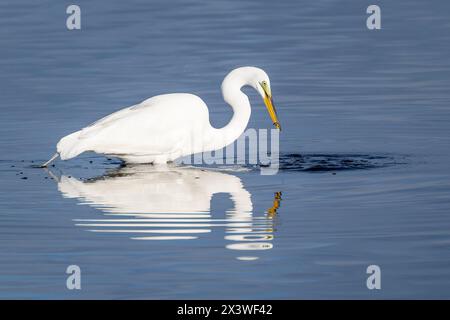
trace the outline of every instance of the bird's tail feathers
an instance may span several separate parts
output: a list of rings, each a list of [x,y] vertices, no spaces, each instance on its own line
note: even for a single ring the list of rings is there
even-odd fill
[[[82,141],[79,140],[81,131],[77,131],[64,137],[58,142],[57,147],[57,151],[59,154],[61,159],[64,160],[70,159],[77,156],[85,151]]]

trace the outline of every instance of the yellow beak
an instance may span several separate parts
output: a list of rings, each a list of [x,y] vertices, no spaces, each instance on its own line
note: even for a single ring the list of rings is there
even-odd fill
[[[264,98],[264,102],[267,108],[269,114],[275,127],[281,131],[281,127],[279,122],[277,116],[276,110],[273,104],[272,97],[270,97],[266,94]]]

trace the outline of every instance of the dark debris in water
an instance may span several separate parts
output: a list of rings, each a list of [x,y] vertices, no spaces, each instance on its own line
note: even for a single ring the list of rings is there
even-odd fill
[[[286,154],[280,156],[280,170],[287,171],[325,172],[330,171],[357,170],[378,168],[401,164],[393,156],[387,155],[352,154]]]
[[[335,176],[338,172],[354,170],[362,170],[382,168],[406,164],[408,156],[404,155],[382,154],[351,154],[347,153],[343,154],[332,153],[328,154],[322,153],[301,154],[297,153],[282,153],[279,158],[279,170],[293,172],[327,172]],[[117,170],[125,166],[123,162],[115,158],[110,160],[100,157],[90,157],[81,161],[70,163],[62,170],[57,169],[60,175],[63,170],[71,171],[75,171],[74,176],[79,176],[81,180],[89,182],[116,176],[128,175],[127,173],[123,173]],[[30,160],[22,166],[14,162],[3,160],[11,173],[24,180],[33,179],[27,170],[30,168],[41,168],[41,166],[33,164]],[[259,170],[261,166],[257,165],[243,164],[242,166],[251,170]],[[199,169],[205,171],[204,167]],[[46,176],[45,171],[41,172]],[[45,177],[44,179],[54,179]]]

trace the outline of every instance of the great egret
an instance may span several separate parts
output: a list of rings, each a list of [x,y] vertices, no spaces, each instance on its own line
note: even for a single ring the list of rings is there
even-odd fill
[[[225,78],[222,84],[222,92],[224,100],[231,106],[234,112],[232,119],[227,125],[219,129],[212,127],[209,120],[209,112],[206,104],[198,96],[184,93],[165,94],[152,97],[138,104],[113,113],[78,131],[64,137],[57,143],[57,153],[48,161],[41,166],[45,167],[59,157],[63,160],[70,159],[86,151],[92,151],[117,157],[129,163],[151,163],[156,164],[169,162],[183,156],[220,149],[232,143],[244,132],[250,118],[251,110],[249,99],[240,89],[244,86],[251,86],[260,94],[263,99],[275,127],[281,129],[273,103],[269,77],[262,69],[254,67],[241,67],[231,71]]]

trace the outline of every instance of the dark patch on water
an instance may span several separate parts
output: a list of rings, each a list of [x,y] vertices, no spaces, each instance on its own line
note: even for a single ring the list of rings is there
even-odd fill
[[[405,164],[404,158],[402,161],[392,155],[381,155],[359,154],[282,154],[280,157],[280,171],[295,171],[318,172],[353,170],[358,170],[380,168],[401,164]]]
[[[406,164],[406,156],[393,155],[389,154],[326,154],[322,153],[312,154],[304,154],[289,153],[285,154],[281,154],[279,160],[279,171],[294,172],[330,172],[356,170],[364,170],[389,167],[399,165]],[[59,176],[64,172],[72,174],[81,179],[88,181],[111,176],[124,174],[119,171],[123,167],[129,167],[120,160],[116,159],[105,158],[101,156],[94,156],[90,157],[84,157],[66,162],[57,162],[56,165],[52,164]],[[215,170],[223,170],[233,172],[243,171],[242,169],[249,171],[260,170],[260,166],[256,165],[246,164],[236,166],[231,163],[218,166],[214,165],[207,166],[197,165],[192,166]],[[14,173],[20,177],[25,173],[22,170],[29,168],[40,168],[40,166],[34,164],[30,161],[24,161],[23,166],[13,167],[18,163],[4,160],[0,162],[6,164],[6,168],[0,168],[0,171],[9,171]],[[182,165],[173,165],[177,167]],[[152,166],[148,164],[145,166]]]

